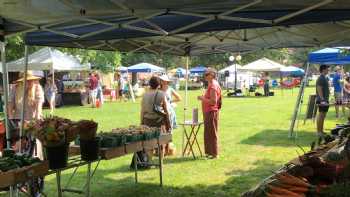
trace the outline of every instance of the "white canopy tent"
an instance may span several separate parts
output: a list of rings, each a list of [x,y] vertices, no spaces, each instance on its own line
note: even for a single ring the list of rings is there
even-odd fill
[[[234,64],[218,71],[219,75],[224,75],[226,71],[229,71],[229,76],[227,77],[225,77],[225,87],[228,88],[232,88],[234,87],[235,77],[235,73],[236,67],[237,69],[237,87],[241,89],[245,87],[249,87],[249,85],[253,85],[257,80],[254,76],[252,72],[248,71],[241,70],[242,66],[238,64]]]
[[[74,71],[89,70],[91,65],[87,64],[84,65],[80,63],[78,59],[74,57],[61,52],[61,51],[47,47],[33,53],[28,56],[28,70],[34,70],[38,71],[42,70],[69,71]],[[7,68],[9,72],[17,72],[25,70],[25,58],[23,58],[7,63]]]
[[[219,74],[223,74],[226,72],[224,71],[228,71],[231,73],[229,74],[234,74],[235,70],[236,67],[238,71],[240,68],[241,70],[242,66],[238,64],[233,64],[223,69],[219,70],[218,74],[219,72]]]
[[[268,59],[265,57],[250,63],[242,67],[240,70],[244,71],[259,72],[280,72],[280,70],[286,66],[283,65]]]

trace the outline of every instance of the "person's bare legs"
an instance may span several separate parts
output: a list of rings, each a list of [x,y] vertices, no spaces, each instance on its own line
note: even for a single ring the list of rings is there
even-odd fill
[[[324,121],[326,116],[326,112],[320,112],[318,113],[317,122],[317,133],[324,133],[323,129],[324,127]]]
[[[337,104],[335,104],[336,119],[337,118],[339,118],[339,105]]]
[[[319,145],[324,137],[324,122],[326,115],[327,112],[319,112],[317,119],[317,133],[318,139],[318,143]]]

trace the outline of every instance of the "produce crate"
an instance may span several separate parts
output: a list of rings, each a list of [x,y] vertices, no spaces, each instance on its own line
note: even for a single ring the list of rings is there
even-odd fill
[[[107,160],[122,156],[126,154],[125,149],[125,148],[123,145],[122,147],[106,148],[101,148],[100,150],[100,154],[102,158]]]
[[[154,138],[158,138],[160,135],[160,130],[156,130],[154,131],[153,132],[153,136]]]
[[[0,188],[5,188],[15,184],[16,183],[15,180],[15,175],[14,170],[9,170],[11,171],[4,172],[0,172]]]
[[[150,140],[154,138],[154,132],[147,132],[143,134],[143,140]]]
[[[142,151],[143,149],[142,142],[132,142],[134,143],[126,144],[125,146],[125,150],[127,154],[138,152],[138,151]]]
[[[147,150],[150,150],[156,148],[158,145],[157,139],[152,139],[144,141],[143,142],[143,148]]]
[[[6,172],[1,172],[0,175],[0,188],[5,188],[14,185],[18,183],[24,182],[34,177],[38,177],[45,176],[48,172],[49,168],[48,161],[44,161],[42,162],[33,164],[33,165],[11,170]]]
[[[101,147],[104,148],[116,147],[118,146],[117,139],[114,137],[107,136],[103,136],[101,142]]]
[[[49,168],[49,162],[47,161],[42,161],[44,162],[36,163],[30,166],[26,166],[22,168],[15,170],[15,179],[16,183],[24,182],[34,177],[41,177],[45,176],[48,172]]]

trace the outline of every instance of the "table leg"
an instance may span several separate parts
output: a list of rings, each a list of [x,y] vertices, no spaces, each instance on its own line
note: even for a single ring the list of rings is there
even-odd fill
[[[13,186],[10,186],[9,196],[12,197],[13,197]]]
[[[79,166],[75,168],[73,172],[70,176],[70,177],[67,182],[65,187],[63,188],[69,188],[71,182],[77,171],[79,167]]]
[[[192,141],[192,137],[194,136],[194,132],[196,127],[195,125],[191,125],[191,128],[188,142],[189,148],[188,156],[191,152],[194,159],[196,159],[196,158],[193,147],[193,140],[195,140],[195,137]]]
[[[135,183],[138,183],[138,170],[137,166],[138,162],[137,153],[134,153],[133,157],[134,163],[133,161],[134,165],[135,179]]]
[[[158,143],[158,151],[159,155],[158,153],[159,163],[159,167],[160,183],[160,187],[164,186],[163,185],[163,150],[162,145],[159,144],[159,141]]]
[[[85,195],[86,197],[90,197],[90,190],[91,174],[91,163],[90,161],[87,165],[87,173],[86,188]]]
[[[57,172],[56,170],[56,175],[57,189],[57,195],[58,197],[62,197],[62,193],[61,182],[61,172],[59,169]]]
[[[203,157],[203,155],[198,141],[197,138],[201,125],[200,124],[197,128],[196,132],[194,134],[194,139],[192,143],[192,148],[194,145],[195,142],[197,146],[200,153],[201,157]]]
[[[186,152],[189,140],[190,140],[188,136],[187,131],[184,125],[184,133],[186,140],[184,141],[186,141],[185,145],[183,149],[182,156],[184,156]]]

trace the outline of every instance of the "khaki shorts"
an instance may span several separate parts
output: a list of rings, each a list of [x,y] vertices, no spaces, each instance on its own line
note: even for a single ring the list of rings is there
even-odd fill
[[[341,105],[342,103],[342,93],[340,92],[336,92],[334,93],[335,103],[337,105]]]

